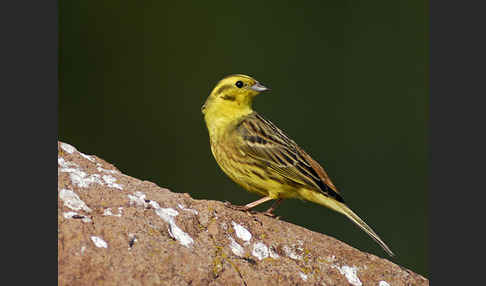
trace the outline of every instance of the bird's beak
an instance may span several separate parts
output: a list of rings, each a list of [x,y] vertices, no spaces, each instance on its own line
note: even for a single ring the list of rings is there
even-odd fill
[[[259,92],[270,90],[270,89],[264,86],[257,82],[258,83],[256,83],[249,88],[253,90]]]

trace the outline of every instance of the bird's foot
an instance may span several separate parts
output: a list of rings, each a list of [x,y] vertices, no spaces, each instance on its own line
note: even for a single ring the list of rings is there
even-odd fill
[[[277,219],[280,219],[280,217],[273,213],[273,209],[270,209],[264,212],[260,212],[252,211],[251,208],[246,205],[241,206],[232,204],[228,201],[225,201],[224,203],[225,207],[235,210],[240,211],[246,212],[247,214],[252,215],[260,213],[267,216]]]
[[[234,205],[227,201],[224,202],[225,207],[229,208],[234,210],[243,211],[249,212],[249,208],[246,206],[242,206]]]
[[[264,211],[266,212],[262,212],[262,214],[276,219],[280,219],[280,216],[278,216],[272,212],[268,211]]]

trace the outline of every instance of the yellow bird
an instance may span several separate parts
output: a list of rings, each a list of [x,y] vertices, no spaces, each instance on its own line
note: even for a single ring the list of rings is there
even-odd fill
[[[260,93],[269,89],[251,77],[239,74],[234,74],[226,77],[217,83],[201,109],[209,132],[211,150],[215,159],[223,171],[234,181],[248,191],[260,194],[263,198],[236,208],[245,211],[270,200],[277,200],[264,214],[274,216],[273,212],[283,199],[294,198],[310,201],[329,208],[346,216],[376,241],[390,256],[394,255],[390,249],[371,228],[350,209],[344,202],[343,198],[322,167],[292,140],[271,122],[253,110],[252,105],[253,98]]]

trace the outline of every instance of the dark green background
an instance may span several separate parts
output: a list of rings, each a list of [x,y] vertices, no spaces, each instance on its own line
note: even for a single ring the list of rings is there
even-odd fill
[[[276,124],[324,166],[350,207],[374,228],[397,255],[390,260],[428,277],[428,107],[429,103],[428,62],[428,1],[340,1],[290,2],[292,3],[255,1],[234,2],[172,1],[129,1],[60,1],[59,98],[59,139],[73,145],[86,154],[95,154],[114,164],[126,174],[156,183],[177,192],[186,192],[198,199],[228,200],[236,204],[243,204],[258,199],[230,181],[220,170],[211,155],[207,134],[200,108],[218,80],[228,74],[243,73],[252,76],[273,90],[255,99],[254,108]],[[344,217],[320,206],[291,199],[276,209],[282,219],[337,238],[361,250],[388,257],[376,243]]]

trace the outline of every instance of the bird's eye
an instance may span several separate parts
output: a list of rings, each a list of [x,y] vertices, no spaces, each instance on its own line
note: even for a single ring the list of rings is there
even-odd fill
[[[242,88],[243,86],[243,82],[241,81],[237,81],[235,85],[239,88]]]

